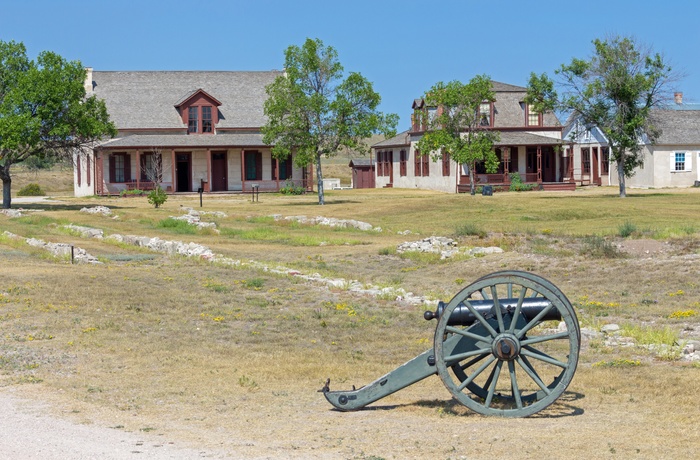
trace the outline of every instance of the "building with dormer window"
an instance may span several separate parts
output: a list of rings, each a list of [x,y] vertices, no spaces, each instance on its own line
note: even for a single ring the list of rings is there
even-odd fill
[[[75,196],[118,194],[129,189],[149,190],[153,188],[148,172],[158,165],[162,188],[169,193],[202,191],[207,192],[249,192],[255,186],[260,191],[277,191],[289,182],[304,187],[313,183],[310,169],[294,166],[291,157],[283,161],[271,157],[271,146],[263,144],[261,128],[266,122],[263,106],[267,96],[264,88],[284,73],[278,71],[95,71],[88,69],[85,90],[104,100],[111,119],[119,130],[117,136],[100,144],[88,155],[76,157],[74,177]]]

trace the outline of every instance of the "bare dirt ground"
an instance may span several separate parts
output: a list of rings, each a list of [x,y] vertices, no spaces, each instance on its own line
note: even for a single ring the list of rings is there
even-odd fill
[[[12,386],[0,389],[1,414],[0,458],[47,459],[226,459],[486,459],[514,457],[525,459],[589,458],[694,459],[700,447],[700,431],[696,430],[700,415],[700,368],[672,361],[660,361],[648,356],[642,366],[622,369],[593,366],[590,360],[582,362],[568,391],[547,410],[525,419],[500,419],[478,415],[453,402],[438,377],[431,377],[357,412],[345,413],[333,410],[318,390],[323,381],[298,379],[290,386],[283,378],[234,401],[223,401],[216,414],[203,413],[194,407],[184,407],[178,417],[172,417],[172,408],[149,412],[125,411],[76,400],[41,384]],[[675,255],[666,243],[650,240],[628,240],[621,246],[632,258],[610,263],[610,272],[601,269],[594,279],[583,276],[580,281],[592,286],[605,282],[620,266],[661,270],[666,263],[693,272],[693,262]],[[505,254],[503,259],[485,257],[473,263],[492,272],[502,265],[523,266],[531,261],[546,275],[558,268],[528,255]],[[337,390],[368,383],[379,375],[371,364],[380,356],[366,356],[364,364],[357,366],[357,375],[346,381],[331,381],[331,389]],[[271,365],[284,366],[284,350],[280,350]],[[582,353],[590,352],[591,343],[583,342]],[[616,349],[604,349],[610,358],[616,357]],[[328,375],[334,378],[333,363],[328,363]],[[379,372],[387,372],[402,363],[396,363]],[[459,271],[470,273],[471,262]],[[566,281],[556,280],[566,292]],[[426,326],[426,338],[430,338],[430,326]]]

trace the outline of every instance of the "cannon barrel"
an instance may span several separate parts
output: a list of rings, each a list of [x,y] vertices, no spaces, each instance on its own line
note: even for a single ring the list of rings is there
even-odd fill
[[[551,302],[542,296],[523,299],[521,310],[521,314],[529,321],[536,317],[541,312],[551,306]],[[473,324],[477,321],[476,317],[462,301],[451,314],[447,325],[456,326],[468,326]],[[470,305],[480,314],[487,319],[495,315],[493,300],[469,300]],[[503,315],[515,312],[519,299],[515,298],[509,299],[500,299],[499,304]],[[423,314],[426,320],[439,319],[447,304],[444,302],[440,301],[435,312],[427,311]],[[555,308],[550,308],[540,321],[556,320],[560,321],[562,318],[560,312]]]

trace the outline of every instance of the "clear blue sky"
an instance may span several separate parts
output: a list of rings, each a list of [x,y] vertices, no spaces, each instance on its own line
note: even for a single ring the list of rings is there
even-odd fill
[[[292,44],[301,45],[307,37],[316,38],[336,48],[346,71],[358,71],[370,80],[382,97],[381,111],[399,113],[401,120],[399,131],[408,128],[412,102],[438,81],[460,80],[465,82],[477,74],[489,74],[493,80],[525,86],[530,72],[553,74],[554,70],[574,57],[587,58],[592,54],[592,40],[613,34],[628,35],[662,53],[670,64],[686,74],[671,90],[682,91],[687,102],[700,102],[700,3],[696,0],[588,0],[584,1],[522,0],[408,0],[394,1],[278,0],[230,1],[186,0],[0,0],[0,40],[24,42],[32,59],[42,50],[50,50],[99,70],[267,70],[283,68],[283,49]]]

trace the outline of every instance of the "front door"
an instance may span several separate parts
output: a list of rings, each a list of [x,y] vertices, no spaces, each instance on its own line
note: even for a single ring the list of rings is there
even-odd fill
[[[228,170],[227,165],[227,152],[212,152],[212,158],[211,162],[212,170],[211,174],[212,178],[211,191],[224,191],[228,190],[228,178],[227,174]]]
[[[554,150],[551,146],[547,146],[541,148],[542,162],[542,182],[556,182],[556,159]]]
[[[176,192],[191,192],[191,153],[176,153]]]
[[[591,164],[593,177],[592,182],[597,185],[601,185],[602,182],[599,171],[599,164],[598,147],[593,147],[592,150]]]

